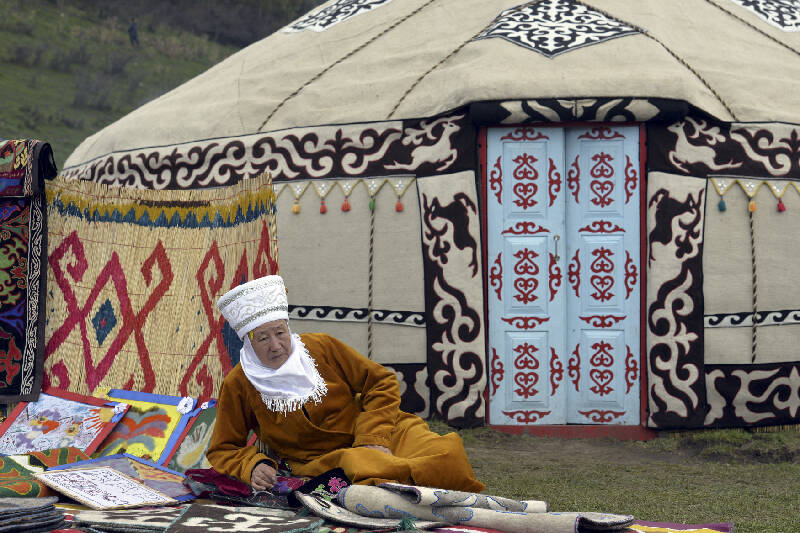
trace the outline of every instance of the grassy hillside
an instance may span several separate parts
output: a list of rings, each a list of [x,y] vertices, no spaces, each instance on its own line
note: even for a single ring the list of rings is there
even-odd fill
[[[162,24],[139,22],[139,40],[142,46],[137,49],[130,44],[127,30],[129,22],[89,9],[84,10],[62,1],[53,2],[41,1],[12,2],[4,0],[5,7],[0,22],[0,93],[4,103],[0,118],[0,138],[37,138],[52,143],[59,170],[68,155],[86,137],[134,109],[200,73],[237,50],[234,46],[223,46],[204,37]]]

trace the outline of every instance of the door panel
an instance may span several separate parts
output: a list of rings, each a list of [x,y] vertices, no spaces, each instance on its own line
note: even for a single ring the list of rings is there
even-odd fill
[[[538,423],[563,424],[566,420],[565,389],[559,385],[562,378],[564,338],[562,333],[565,315],[563,290],[559,290],[562,272],[554,245],[564,232],[564,202],[559,197],[563,162],[564,136],[561,128],[497,128],[489,131],[487,155],[491,170],[487,200],[489,276],[490,388],[490,421],[499,425]],[[555,327],[556,335],[549,333]]]
[[[639,420],[639,394],[638,361],[632,354],[639,354],[639,292],[638,275],[639,253],[639,197],[638,192],[639,144],[637,127],[570,128],[566,134],[566,158],[571,161],[570,174],[573,194],[567,197],[566,220],[567,253],[571,259],[568,268],[571,286],[567,299],[567,345],[573,348],[569,368],[576,379],[575,386],[568,398],[567,423],[592,424],[637,424]]]
[[[522,127],[518,128],[492,128],[487,131],[487,226],[490,387],[490,423],[498,425],[554,424],[639,424],[639,292],[639,143],[637,127],[554,128]]]

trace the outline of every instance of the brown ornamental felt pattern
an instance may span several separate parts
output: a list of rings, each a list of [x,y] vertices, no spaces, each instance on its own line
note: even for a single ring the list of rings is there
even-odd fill
[[[313,517],[307,518],[295,517],[294,512],[267,508],[233,507],[214,505],[192,504],[183,513],[167,530],[167,533],[204,533],[211,531],[274,533],[294,533],[313,532],[323,524],[323,520]]]

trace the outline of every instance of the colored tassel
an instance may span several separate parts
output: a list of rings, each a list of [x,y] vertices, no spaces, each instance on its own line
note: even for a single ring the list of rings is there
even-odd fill
[[[325,214],[327,211],[327,209],[324,198],[322,198],[321,201],[320,208],[319,210],[320,214]]]
[[[293,214],[299,214],[300,212],[300,207],[299,203],[295,200],[291,210]]]
[[[725,203],[724,198],[721,198],[718,204],[718,207],[719,211],[724,212],[725,212],[727,208]]]
[[[350,205],[347,197],[346,196],[341,207],[341,210],[344,212],[348,212],[351,210],[351,206]]]
[[[402,212],[404,208],[404,207],[400,199],[399,198],[395,206],[396,213],[397,212]]]
[[[783,199],[779,199],[779,203],[777,204],[777,208],[778,212],[784,212],[786,209],[786,207],[782,200]]]
[[[370,211],[374,211],[375,209],[375,202],[374,197],[371,197],[369,203],[369,207]]]
[[[397,527],[397,531],[409,531],[418,529],[414,526],[415,519],[408,515],[404,515]]]
[[[756,205],[754,200],[751,200],[749,203],[748,208],[751,213],[756,211]]]

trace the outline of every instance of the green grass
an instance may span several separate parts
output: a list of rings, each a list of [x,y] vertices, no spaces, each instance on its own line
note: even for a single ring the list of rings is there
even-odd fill
[[[202,72],[237,50],[210,41],[197,35],[163,27],[151,30],[143,26],[139,28],[141,48],[135,51],[128,41],[127,24],[113,18],[101,19],[62,2],[52,3],[41,0],[32,0],[5,11],[0,22],[0,93],[5,96],[3,110],[0,114],[0,138],[38,138],[52,144],[59,169],[66,158],[83,139],[136,108]]]
[[[640,520],[691,523],[734,522],[737,533],[787,533],[800,531],[800,514],[796,511],[800,490],[800,431],[787,430],[764,433],[729,430],[696,431],[667,434],[647,442],[618,441],[611,439],[563,439],[504,434],[488,428],[459,430],[477,476],[487,485],[486,493],[520,499],[544,499],[554,511],[601,511],[631,514]],[[431,422],[432,429],[441,433],[453,430],[438,422]]]

